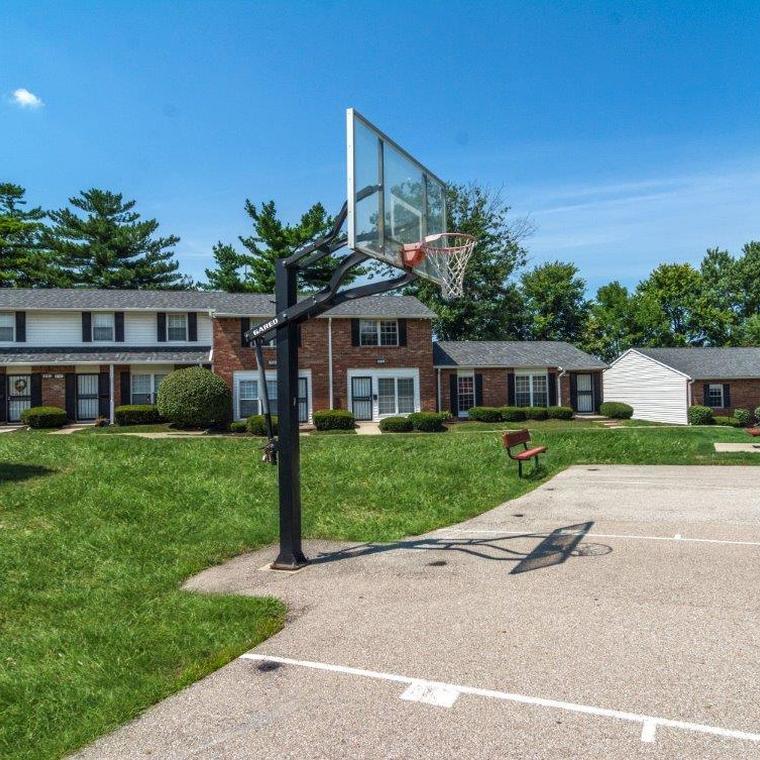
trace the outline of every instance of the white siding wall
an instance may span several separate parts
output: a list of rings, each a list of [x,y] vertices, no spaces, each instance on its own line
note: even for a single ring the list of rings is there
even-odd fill
[[[82,322],[81,311],[26,311],[26,342],[22,344],[2,342],[0,345],[13,347],[24,346],[36,347],[117,345],[118,346],[210,346],[212,342],[212,323],[208,313],[197,312],[198,341],[174,342],[159,343],[157,339],[156,312],[125,312],[125,341],[117,343],[95,342],[84,344],[82,340]]]
[[[604,401],[620,401],[632,406],[634,410],[633,418],[675,424],[687,424],[687,399],[688,379],[682,375],[632,350],[603,373]]]

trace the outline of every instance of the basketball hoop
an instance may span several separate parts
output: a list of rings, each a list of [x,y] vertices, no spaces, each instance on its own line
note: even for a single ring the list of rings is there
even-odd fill
[[[423,266],[440,282],[442,295],[446,299],[457,298],[463,295],[463,285],[465,270],[477,242],[476,238],[469,234],[453,232],[454,233],[443,233],[427,236],[423,242],[403,245],[402,259],[405,266],[412,268]]]

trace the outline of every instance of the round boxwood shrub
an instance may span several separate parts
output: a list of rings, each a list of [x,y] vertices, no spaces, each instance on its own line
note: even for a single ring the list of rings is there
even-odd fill
[[[525,407],[525,414],[527,419],[532,420],[546,420],[548,416],[548,409],[545,407],[532,406],[530,407]]]
[[[245,420],[247,431],[253,435],[260,436],[267,436],[266,424],[264,415],[252,415]],[[278,415],[272,415],[271,419],[274,436],[278,434]]]
[[[563,406],[552,406],[547,408],[547,414],[550,419],[555,419],[568,420],[572,419],[574,413],[572,408]]]
[[[229,431],[232,433],[236,433],[240,434],[249,432],[247,426],[248,421],[246,420],[236,420],[229,423]]]
[[[63,409],[51,406],[39,406],[26,409],[21,412],[21,422],[32,428],[59,428],[66,424],[67,420],[67,414]]]
[[[743,426],[739,419],[734,416],[714,416],[713,423],[720,426],[741,427]]]
[[[396,416],[383,418],[378,425],[382,433],[403,433],[410,432],[414,429],[412,423],[408,417]]]
[[[525,421],[526,417],[524,408],[507,406],[500,409],[501,415],[501,419],[508,422],[521,421]]]
[[[160,422],[161,418],[156,405],[147,404],[145,405],[122,405],[115,408],[114,413],[115,421],[119,425],[155,424]]]
[[[350,411],[342,409],[329,409],[327,410],[318,410],[313,413],[313,423],[318,431],[331,430],[352,430],[355,426],[355,417]]]
[[[708,407],[699,405],[694,405],[689,407],[688,412],[688,420],[690,425],[708,425],[713,424],[714,418],[712,409]]]
[[[740,427],[749,427],[752,423],[752,415],[750,411],[746,409],[742,408],[738,408],[734,410],[733,416],[738,422]]]
[[[633,414],[633,407],[623,402],[611,401],[601,403],[599,411],[603,416],[614,419],[630,419]]]
[[[232,398],[230,390],[222,378],[207,369],[200,367],[191,367],[174,371],[163,380],[158,391],[157,407],[161,416],[178,426],[195,428],[226,427],[231,415]]]
[[[434,412],[423,411],[410,414],[407,418],[410,420],[414,430],[422,432],[443,432],[447,430],[444,424],[449,418],[449,414],[445,412]]]
[[[468,414],[470,420],[493,423],[502,421],[501,409],[494,407],[477,406],[469,409]]]

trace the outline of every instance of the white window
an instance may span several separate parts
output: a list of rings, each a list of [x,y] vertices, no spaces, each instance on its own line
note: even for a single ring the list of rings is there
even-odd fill
[[[415,411],[415,391],[413,378],[379,377],[377,381],[378,393],[378,415],[386,415],[407,414]]]
[[[474,375],[460,375],[457,379],[457,407],[459,416],[466,416],[470,408],[475,407]]]
[[[399,346],[398,333],[398,320],[366,320],[364,319],[360,321],[360,346]]]
[[[152,404],[156,403],[157,392],[161,383],[166,376],[166,373],[155,374],[145,373],[131,374],[131,404]]]
[[[515,405],[520,407],[533,406],[539,406],[544,407],[548,405],[548,382],[546,373],[520,373],[515,375]]]
[[[724,403],[723,384],[710,384],[708,387],[708,392],[706,402],[707,406],[714,408],[724,408]]]
[[[0,312],[0,342],[11,342],[15,340],[15,314],[7,312]]]
[[[187,341],[187,313],[171,313],[167,315],[167,337],[168,341]]]
[[[263,410],[259,392],[259,383],[257,379],[238,379],[237,384],[238,409],[237,418],[244,419],[250,416],[262,414]],[[298,377],[298,402],[299,422],[308,422],[308,381],[306,377]],[[277,415],[277,379],[267,379],[267,391],[271,415]]]
[[[114,314],[111,312],[94,312],[92,316],[92,341],[105,341],[109,342],[114,340]]]

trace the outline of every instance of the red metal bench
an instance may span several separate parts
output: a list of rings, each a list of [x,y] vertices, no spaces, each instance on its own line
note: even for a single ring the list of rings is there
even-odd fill
[[[511,460],[518,461],[518,471],[519,477],[522,477],[522,462],[531,459],[535,459],[535,468],[538,468],[539,459],[539,455],[547,451],[547,447],[543,446],[528,448],[528,444],[531,440],[529,431],[527,429],[511,432],[505,432],[503,435],[503,443]],[[522,444],[524,449],[516,454],[512,454],[512,449]]]

